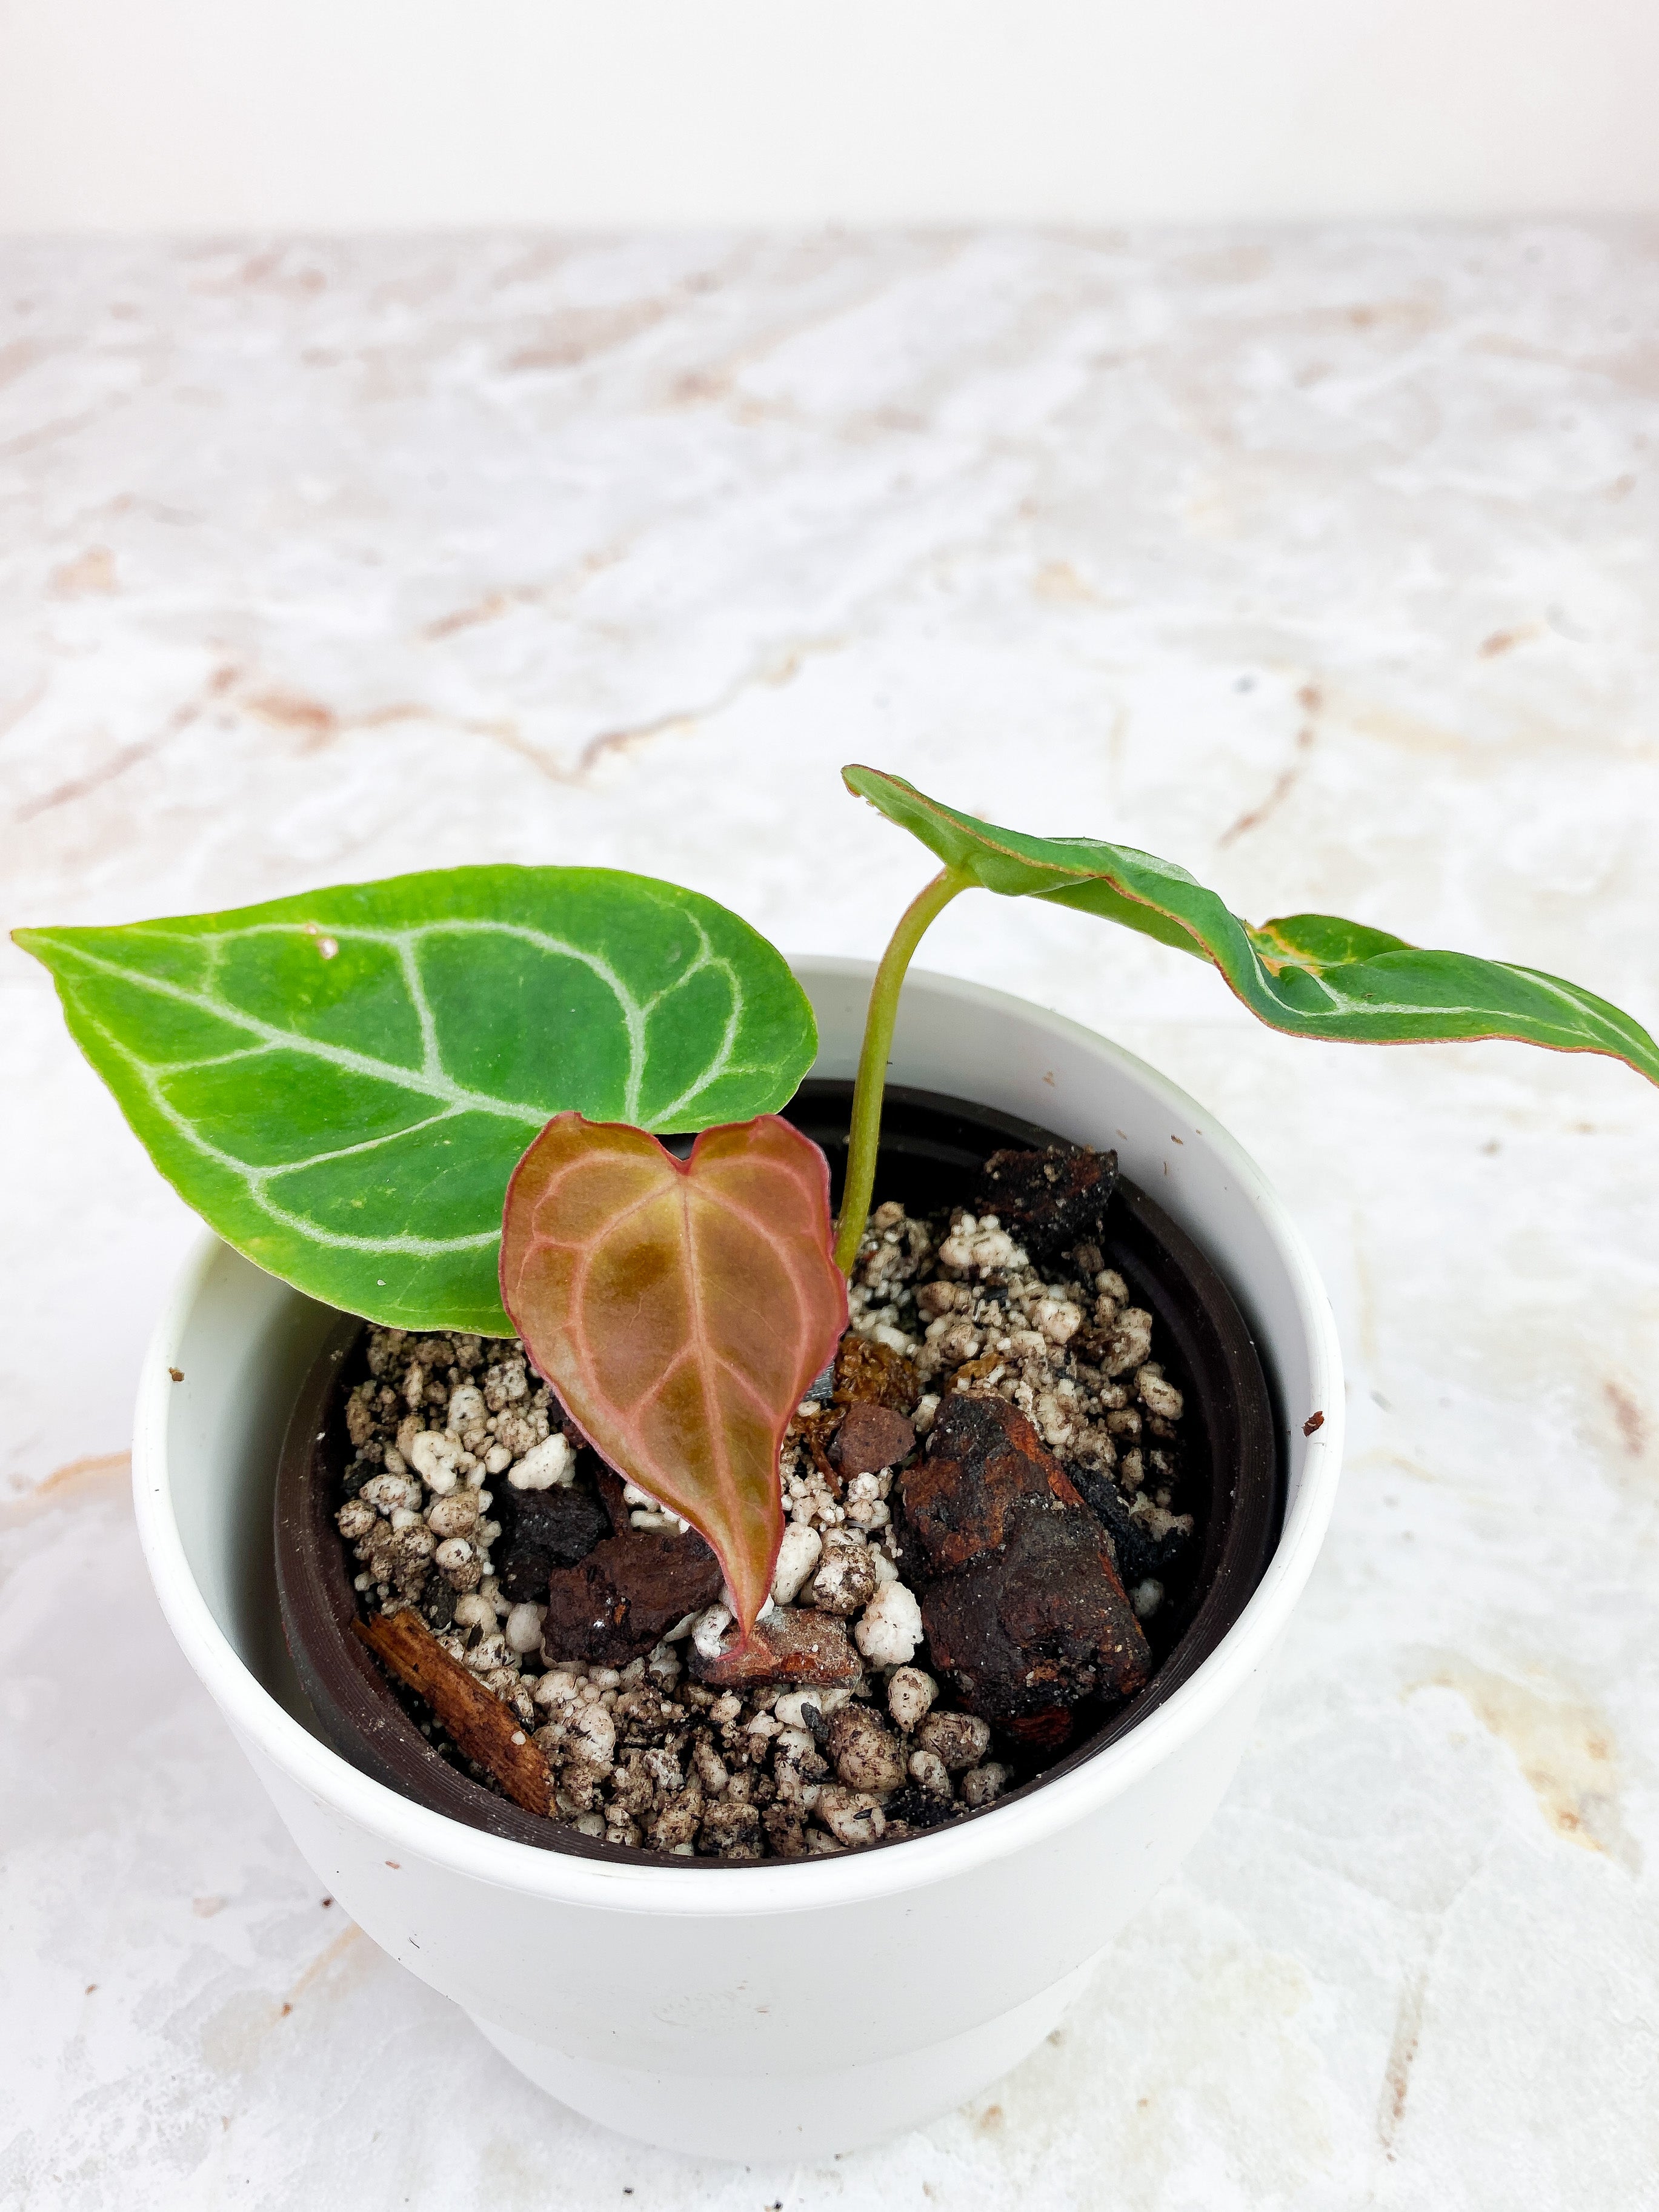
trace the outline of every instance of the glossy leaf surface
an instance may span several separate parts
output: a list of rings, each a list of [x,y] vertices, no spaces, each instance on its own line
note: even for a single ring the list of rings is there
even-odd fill
[[[945,806],[901,779],[866,767],[845,769],[846,783],[970,880],[1001,895],[1036,896],[1112,920],[1213,963],[1234,992],[1264,1023],[1286,1032],[1339,1041],[1380,1043],[1507,1038],[1567,1052],[1587,1051],[1614,1056],[1659,1084],[1659,1045],[1636,1021],[1592,994],[1540,971],[1448,951],[1421,950],[1383,932],[1333,916],[1297,914],[1251,928],[1182,868],[1134,848],[1085,838],[1045,839],[1009,831]]]
[[[602,1455],[653,1498],[693,1524],[718,1555],[745,1633],[767,1599],[783,1524],[778,1461],[785,1427],[808,1386],[830,1358],[847,1322],[846,1283],[831,1259],[828,1166],[818,1147],[775,1115],[703,1132],[684,1164],[646,1132],[558,1115],[526,1152],[508,1191],[501,1249],[502,1299],[535,1364]]]
[[[780,955],[738,917],[705,897],[659,881],[612,871],[498,866],[415,874],[232,910],[115,927],[20,930],[17,940],[53,970],[70,1029],[164,1174],[222,1237],[259,1265],[319,1298],[390,1325],[506,1334],[496,1270],[501,1206],[514,1164],[550,1115],[568,1109],[673,1133],[754,1114],[785,1103],[813,1059],[817,1035],[809,1005]]]

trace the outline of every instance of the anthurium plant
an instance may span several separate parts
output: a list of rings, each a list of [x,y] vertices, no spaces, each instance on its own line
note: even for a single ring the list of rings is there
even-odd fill
[[[943,865],[902,915],[875,975],[854,1094],[848,1164],[837,1224],[823,1153],[780,1116],[817,1048],[811,1009],[781,955],[734,915],[690,890],[617,871],[493,866],[415,874],[222,912],[110,927],[18,930],[16,940],[52,969],[71,1031],[167,1178],[228,1243],[301,1291],[382,1324],[417,1331],[515,1332],[571,1419],[621,1474],[698,1530],[717,1555],[744,1637],[765,1607],[783,1528],[778,1455],[791,1413],[836,1351],[873,1189],[885,1073],[904,974],[930,921],[965,890],[1039,898],[1116,922],[1211,963],[1253,1014],[1286,1033],[1362,1043],[1502,1038],[1616,1057],[1659,1084],[1659,1047],[1638,1024],[1591,993],[1535,970],[1431,950],[1334,916],[1299,914],[1251,927],[1183,869],[1126,845],[1014,833],[945,805],[889,773],[849,766],[845,783],[926,845]],[[686,1158],[661,1140],[696,1133]]]

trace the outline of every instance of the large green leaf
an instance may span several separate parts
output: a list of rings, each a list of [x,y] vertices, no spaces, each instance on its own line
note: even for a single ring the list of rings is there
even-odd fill
[[[1266,1024],[1292,1034],[1370,1043],[1509,1038],[1562,1050],[1613,1055],[1659,1084],[1659,1048],[1645,1030],[1614,1006],[1572,984],[1532,969],[1447,951],[1419,950],[1388,933],[1332,916],[1298,914],[1251,928],[1182,868],[1135,848],[1085,838],[1043,839],[1007,830],[948,808],[896,776],[857,765],[843,770],[847,785],[921,840],[951,869],[994,892],[1036,896],[1121,922],[1165,944],[1211,960],[1243,1003]]]
[[[666,1134],[751,1117],[784,1104],[815,1056],[816,1030],[809,1004],[780,955],[738,918],[708,899],[662,882],[608,870],[495,866],[415,874],[232,910],[115,927],[19,930],[16,940],[53,970],[70,1029],[164,1174],[219,1234],[257,1263],[319,1298],[389,1324],[510,1334],[496,1283],[502,1200],[516,1161],[552,1115],[568,1109]]]

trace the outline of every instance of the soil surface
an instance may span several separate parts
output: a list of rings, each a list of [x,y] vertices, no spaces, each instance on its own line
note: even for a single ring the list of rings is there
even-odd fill
[[[737,1652],[718,1566],[702,1540],[604,1465],[573,1428],[516,1340],[369,1328],[340,1410],[354,1450],[337,1517],[365,1615],[416,1610],[446,1653],[506,1706],[548,1762],[550,1818],[618,1845],[737,1859],[834,1852],[938,1827],[1038,1773],[1146,1681],[1162,1653],[1170,1601],[1200,1556],[1203,1469],[1182,1470],[1182,1394],[1152,1317],[1103,1261],[1097,1240],[1115,1176],[1114,1156],[1069,1147],[994,1157],[966,1207],[921,1219],[888,1202],[873,1212],[850,1287],[851,1322],[836,1356],[791,1420],[781,1461],[788,1527],[756,1646]],[[443,1754],[493,1788],[420,1701],[403,1694]]]

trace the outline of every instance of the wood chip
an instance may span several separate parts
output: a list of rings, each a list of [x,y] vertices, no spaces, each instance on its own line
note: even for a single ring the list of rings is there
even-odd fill
[[[526,1738],[515,1714],[445,1650],[412,1608],[398,1613],[352,1622],[355,1632],[400,1680],[422,1698],[462,1751],[492,1774],[512,1800],[533,1814],[550,1814],[553,1778],[544,1753]]]

